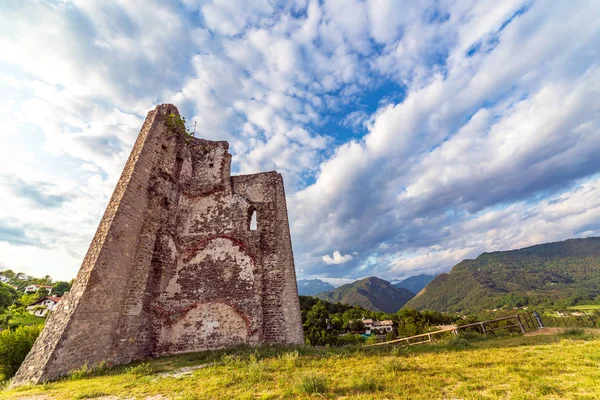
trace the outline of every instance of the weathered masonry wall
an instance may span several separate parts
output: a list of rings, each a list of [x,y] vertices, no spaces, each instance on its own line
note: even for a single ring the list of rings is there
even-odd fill
[[[96,233],[72,289],[59,304],[13,381],[12,386],[54,379],[86,364],[93,365],[102,362],[117,364],[150,357],[219,348],[242,344],[303,343],[303,336],[282,176],[275,172],[231,177],[228,142],[188,138],[167,123],[169,114],[179,115],[174,105],[161,105],[149,113]],[[257,229],[250,225],[254,214]]]

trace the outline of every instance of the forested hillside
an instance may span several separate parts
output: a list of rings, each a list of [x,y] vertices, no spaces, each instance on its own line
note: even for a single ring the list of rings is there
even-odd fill
[[[331,292],[321,293],[317,297],[324,300],[332,302],[338,302],[351,305],[359,306],[369,310],[393,313],[399,310],[415,294],[404,288],[398,288],[386,281],[375,277],[370,277],[345,285],[341,286]]]
[[[517,250],[483,253],[474,260],[465,260],[456,265],[449,273],[439,275],[420,293],[405,305],[410,308],[444,311],[476,311],[484,309],[533,305],[558,306],[562,307],[585,303],[600,301],[600,238],[585,238],[538,245]]]

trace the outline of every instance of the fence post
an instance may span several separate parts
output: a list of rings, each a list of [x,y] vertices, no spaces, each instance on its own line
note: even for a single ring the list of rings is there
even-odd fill
[[[536,319],[538,323],[539,328],[544,328],[544,325],[540,315],[536,310],[533,314]]]
[[[527,333],[526,332],[521,321],[520,317],[517,315],[516,314],[516,318],[520,328],[523,334]]]
[[[482,329],[484,335],[487,335],[487,332],[483,323],[482,321],[480,324],[480,325]]]

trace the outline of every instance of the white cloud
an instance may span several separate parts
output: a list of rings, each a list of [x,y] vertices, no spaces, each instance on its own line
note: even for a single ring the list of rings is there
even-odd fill
[[[334,251],[332,256],[328,255],[328,254],[323,256],[322,258],[323,262],[324,262],[329,265],[336,264],[334,265],[343,264],[353,259],[353,256],[349,254],[343,255],[338,251]]]

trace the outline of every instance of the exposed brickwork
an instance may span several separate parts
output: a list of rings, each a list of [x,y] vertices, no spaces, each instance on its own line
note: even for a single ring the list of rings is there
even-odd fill
[[[12,386],[54,379],[82,366],[101,363],[116,364],[162,355],[219,348],[240,344],[303,343],[303,337],[282,175],[275,172],[230,177],[231,158],[227,142],[185,138],[167,127],[167,115],[178,112],[174,105],[161,105],[149,113],[81,267],[72,290],[59,304],[13,381]],[[257,212],[258,230],[250,230],[250,215]]]

